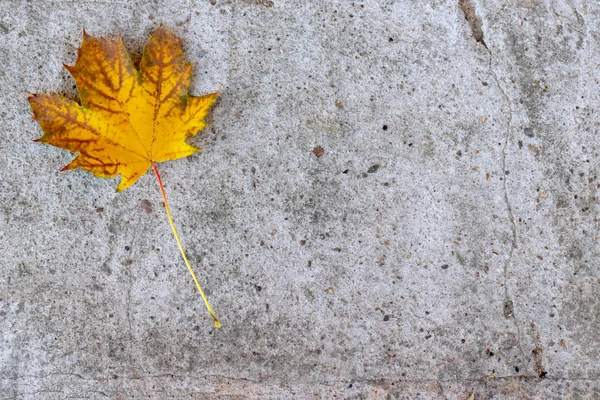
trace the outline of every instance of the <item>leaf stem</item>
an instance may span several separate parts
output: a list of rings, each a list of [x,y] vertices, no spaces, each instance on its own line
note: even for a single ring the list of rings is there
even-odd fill
[[[164,201],[165,207],[170,224],[182,256],[191,275],[202,297],[207,308],[213,319],[215,329],[216,328],[220,328],[221,324],[217,317],[200,285],[198,280],[187,258],[182,245],[174,224],[169,208],[165,190],[159,173],[156,165],[152,162],[152,167],[158,180],[159,185],[161,190]]]

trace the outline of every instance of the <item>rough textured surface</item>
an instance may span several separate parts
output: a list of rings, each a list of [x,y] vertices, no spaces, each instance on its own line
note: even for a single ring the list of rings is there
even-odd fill
[[[518,1],[311,2],[259,1],[1,1],[0,6],[0,160],[0,327],[0,398],[17,398],[381,398],[462,399],[549,398],[600,398],[600,335],[599,152],[600,5],[592,0]],[[90,34],[115,37],[119,29],[134,59],[157,24],[167,23],[183,40],[188,59],[197,62],[191,93],[199,95],[224,87],[210,127],[194,140],[204,152],[160,167],[181,236],[224,327],[214,330],[172,239],[155,179],[150,173],[123,193],[115,194],[116,180],[99,180],[82,171],[58,173],[73,155],[32,141],[41,135],[26,102],[27,93],[58,91],[76,99],[73,82],[60,63],[73,64],[84,27]]]

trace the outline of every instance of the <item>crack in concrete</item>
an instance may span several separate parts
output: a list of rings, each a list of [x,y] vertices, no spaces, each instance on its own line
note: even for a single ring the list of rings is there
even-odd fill
[[[52,372],[42,375],[31,375],[31,374],[12,376],[4,376],[0,377],[0,380],[18,380],[30,378],[31,379],[45,379],[52,376],[73,376],[79,379],[88,380],[92,380],[95,378],[86,378],[81,375],[77,373],[59,372]]]
[[[128,266],[128,284],[126,306],[126,310],[129,330],[128,335],[130,343],[133,342],[133,333],[131,313],[131,294],[133,285],[132,268],[130,263]],[[136,224],[134,230],[131,241],[129,247],[132,253],[132,258],[135,251],[133,246],[137,235],[141,219],[140,215]]]
[[[465,18],[469,24],[473,38],[487,48],[484,38],[484,33],[482,27],[482,23],[481,19],[477,14],[475,8],[469,0],[459,0],[458,3],[459,7],[463,12]]]
[[[270,379],[264,379],[254,380],[249,378],[235,377],[225,375],[217,374],[203,375],[199,376],[191,375],[185,375],[166,373],[158,374],[148,375],[136,377],[135,376],[129,377],[123,377],[123,379],[130,380],[137,380],[149,378],[166,378],[189,379],[198,379],[213,378],[217,378],[235,381],[243,381],[258,384],[271,381],[277,381]]]
[[[511,137],[512,131],[513,114],[512,103],[508,95],[501,84],[499,79],[493,67],[494,56],[490,48],[484,43],[482,43],[488,55],[488,69],[508,107],[508,115],[505,139],[501,154],[502,181],[503,183],[503,195],[506,208],[510,222],[511,233],[512,235],[510,249],[507,259],[505,260],[503,273],[504,283],[504,297],[505,311],[508,304],[510,304],[510,316],[513,320],[517,335],[517,345],[524,361],[527,358],[521,344],[521,332],[518,320],[514,311],[514,304],[510,296],[508,285],[508,281],[509,269],[512,263],[514,252],[517,247],[517,241],[518,239],[516,222],[508,191],[508,174],[506,158],[508,145]],[[484,35],[489,38],[488,34]],[[483,33],[483,23],[482,28]]]
[[[131,312],[132,293],[133,285],[133,274],[132,267],[133,263],[128,264],[128,283],[126,304],[128,327],[128,338],[127,355],[130,361],[132,370],[137,373],[138,368],[144,370],[143,366],[139,365],[136,361],[136,359],[132,352],[135,347],[134,342],[137,343],[133,330],[133,326]],[[141,219],[141,215],[139,215],[133,233],[129,246],[133,260],[134,253],[137,253],[134,248],[134,244],[139,230]],[[145,397],[147,394],[141,386],[138,386],[138,389]]]
[[[371,379],[350,378],[343,380],[308,382],[298,382],[299,386],[309,385],[320,390],[330,390],[325,388],[344,388],[348,383],[364,385],[363,390],[369,387],[378,387],[401,384],[422,384],[426,385],[437,384],[439,391],[444,392],[444,385],[462,383],[473,384],[478,383],[487,387],[491,384],[509,385],[513,382],[529,383],[535,385],[542,381],[559,382],[583,382],[587,385],[599,382],[599,377],[584,378],[578,377],[555,377],[549,376],[542,378],[536,375],[515,375],[501,376],[485,375],[480,377],[468,378],[451,378],[443,379],[429,378],[415,379],[409,378],[391,379],[387,378]],[[53,375],[63,375],[70,376],[96,383],[104,380],[133,381],[159,379],[163,378],[187,379],[198,381],[208,378],[214,378],[227,381],[230,388],[241,387],[248,389],[255,385],[262,389],[277,388],[284,389],[281,379],[263,378],[257,380],[249,378],[239,378],[218,374],[201,375],[175,374],[166,373],[158,374],[150,374],[142,376],[129,376],[98,378],[86,378],[76,373],[52,373],[40,376],[28,375],[8,378],[4,377],[0,379],[14,380],[24,378],[40,380]],[[122,387],[123,383],[116,383],[118,389],[105,391],[82,390],[86,393],[93,393],[106,397],[121,396],[131,388]],[[35,395],[46,393],[59,393],[64,395],[64,390],[43,390],[17,394],[17,397]],[[149,392],[143,391],[144,396],[160,393],[170,393],[169,389],[153,387]],[[194,390],[191,394],[196,395],[202,394],[211,395],[217,395],[214,391],[203,391],[201,387],[197,387],[198,391]],[[218,396],[228,396],[229,394],[222,392]],[[72,398],[87,398],[78,395]],[[289,391],[293,393],[293,389],[288,387]],[[242,385],[237,387],[236,383]]]
[[[58,390],[42,389],[44,390],[40,390],[32,392],[23,392],[17,393],[16,392],[15,397],[34,396],[49,393],[57,393],[64,394],[63,390]]]
[[[585,29],[585,33],[580,30],[576,28],[573,29],[577,31],[577,32],[587,37],[587,30],[588,32],[587,26],[585,20],[574,5],[572,0],[566,0],[567,5],[571,8],[580,26],[581,25]],[[554,10],[554,6],[552,3],[552,7]]]
[[[128,323],[128,337],[130,344],[133,340],[131,310],[131,295],[133,283],[132,276],[131,266],[129,266],[128,277],[127,299],[126,300],[126,312]]]
[[[503,178],[503,194],[511,226],[512,239],[509,254],[504,264],[504,272],[503,270],[504,281],[505,303],[509,301],[513,304],[512,311],[512,316],[517,332],[517,343],[522,356],[526,357],[521,345],[521,334],[518,320],[514,311],[514,303],[510,297],[508,286],[508,274],[509,268],[512,264],[514,252],[517,247],[517,228],[514,214],[508,192],[508,177],[506,165],[506,152],[511,135],[513,115],[512,108],[512,104],[508,96],[501,85],[499,80],[492,66],[493,55],[490,49],[486,45],[486,49],[489,55],[489,69],[495,81],[497,86],[505,100],[509,109],[509,113],[507,123],[507,130],[504,144],[501,155],[501,163]]]
[[[131,381],[155,378],[199,379],[214,378],[236,381],[242,381],[256,384],[267,383],[278,383],[282,380],[269,378],[262,378],[256,379],[236,377],[220,374],[197,375],[164,373],[160,374],[149,374],[141,376],[95,377],[85,377],[77,373],[65,373],[58,372],[42,375],[25,375],[9,377],[5,376],[0,378],[0,380],[10,380],[33,379],[37,380],[46,379],[52,376],[70,376],[78,379],[96,382],[102,381],[123,380]],[[441,382],[448,383],[475,382],[485,380],[495,381],[520,380],[543,381],[565,381],[600,382],[600,376],[587,378],[581,377],[567,377],[553,376],[549,375],[544,378],[540,378],[537,374],[527,375],[508,375],[504,376],[486,375],[478,377],[466,378],[449,378],[445,379],[431,378],[407,378],[391,379],[387,378],[373,379],[347,378],[347,381],[362,383],[398,382],[415,383],[422,383]],[[332,385],[341,382],[338,380],[333,381],[321,381],[317,384],[328,385]]]

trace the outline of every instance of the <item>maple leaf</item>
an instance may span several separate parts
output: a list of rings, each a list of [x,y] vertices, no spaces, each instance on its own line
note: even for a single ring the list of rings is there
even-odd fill
[[[90,171],[97,177],[108,178],[122,175],[117,191],[125,189],[137,181],[153,163],[187,157],[200,149],[184,141],[206,126],[205,116],[220,92],[198,97],[187,95],[191,79],[192,64],[185,61],[180,40],[166,27],[161,25],[150,38],[144,49],[139,72],[135,68],[119,36],[116,41],[89,36],[84,30],[84,37],[75,66],[64,66],[74,78],[81,100],[81,104],[56,94],[31,95],[28,99],[35,117],[44,132],[39,141],[80,154],[62,170],[80,168]]]
[[[205,116],[218,97],[220,91],[198,97],[188,95],[193,65],[185,60],[180,40],[167,27],[160,25],[145,45],[139,71],[135,67],[122,42],[120,34],[115,41],[89,36],[84,29],[82,42],[75,65],[71,66],[64,65],[73,77],[81,100],[81,104],[56,94],[32,94],[28,98],[35,119],[45,133],[38,141],[71,151],[79,155],[62,170],[80,168],[90,171],[97,177],[110,178],[121,175],[117,191],[124,190],[133,184],[152,166],[158,180],[168,217],[182,256],[213,319],[215,327],[220,327],[220,323],[201,288],[183,249],[169,209],[165,191],[155,163],[189,156],[200,149],[185,142],[206,126]]]

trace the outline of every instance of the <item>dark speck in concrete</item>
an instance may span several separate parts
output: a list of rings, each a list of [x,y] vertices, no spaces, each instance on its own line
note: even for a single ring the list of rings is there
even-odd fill
[[[379,164],[376,164],[372,165],[372,166],[368,168],[367,173],[375,173],[380,167],[380,165]]]
[[[320,146],[316,146],[312,151],[313,154],[318,158],[320,158],[324,153],[324,148]]]
[[[144,212],[148,214],[150,214],[153,212],[153,208],[151,203],[149,200],[145,199],[144,198],[141,202],[141,207]]]

